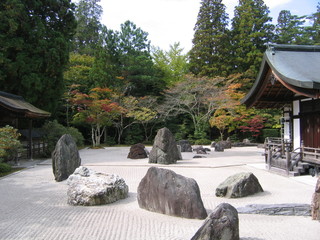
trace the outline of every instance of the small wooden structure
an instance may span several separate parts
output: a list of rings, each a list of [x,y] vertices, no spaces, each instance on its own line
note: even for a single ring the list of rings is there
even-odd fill
[[[50,113],[40,109],[25,101],[23,97],[8,93],[0,91],[0,126],[10,125],[18,129],[19,121],[23,121],[28,120],[28,131],[27,136],[28,142],[27,146],[28,156],[31,160],[33,157],[33,149],[34,145],[33,140],[33,129],[32,131],[33,120],[38,119],[50,117]]]
[[[289,174],[292,170],[302,171],[309,168],[319,172],[320,162],[320,75],[320,46],[290,45],[277,45],[273,44],[268,46],[263,58],[259,74],[252,88],[242,101],[247,107],[264,108],[273,108],[282,109],[283,115],[281,120],[282,128],[281,139],[266,139],[266,159],[269,169],[276,168],[285,170]]]

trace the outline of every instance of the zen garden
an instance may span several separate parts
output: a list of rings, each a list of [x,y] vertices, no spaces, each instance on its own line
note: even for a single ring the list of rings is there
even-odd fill
[[[50,0],[17,1],[1,0],[0,5],[0,220],[0,239],[151,239],[234,240],[299,239],[320,240],[320,3],[314,6],[315,10],[308,15],[298,16],[287,10],[280,11],[278,18],[272,21],[269,9],[263,0],[239,0],[234,10],[234,16],[229,18],[223,0],[201,0],[190,51],[186,53],[179,42],[172,43],[168,51],[152,45],[149,34],[130,20],[125,21],[118,30],[109,29],[101,22],[103,10],[99,0]]]

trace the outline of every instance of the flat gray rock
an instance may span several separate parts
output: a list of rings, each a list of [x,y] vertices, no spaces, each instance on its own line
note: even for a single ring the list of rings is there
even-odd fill
[[[275,215],[296,216],[311,216],[311,209],[310,204],[251,204],[253,205],[248,205],[244,207],[237,208],[238,212],[238,213],[245,214],[254,214],[271,215]]]

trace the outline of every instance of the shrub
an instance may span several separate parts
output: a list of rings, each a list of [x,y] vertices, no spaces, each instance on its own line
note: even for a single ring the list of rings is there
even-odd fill
[[[272,128],[274,129],[262,129],[262,134],[260,138],[260,141],[263,142],[264,142],[265,138],[270,137],[280,137],[280,133],[279,129]]]
[[[0,173],[6,173],[11,171],[12,167],[8,164],[4,163],[0,163]]]
[[[84,141],[84,139],[82,135],[76,128],[70,127],[65,127],[57,122],[56,120],[48,122],[42,127],[42,129],[44,133],[44,139],[48,142],[48,146],[45,153],[46,156],[50,156],[55,147],[57,142],[61,137],[61,136],[65,134],[69,134],[72,136],[78,147],[83,145]]]
[[[5,161],[11,160],[15,157],[16,157],[18,151],[21,146],[21,142],[17,139],[20,137],[20,133],[18,133],[18,130],[8,125],[0,129],[0,162]]]
[[[195,139],[195,144],[198,145],[210,145],[211,144],[211,140],[207,139],[197,139],[196,141]]]

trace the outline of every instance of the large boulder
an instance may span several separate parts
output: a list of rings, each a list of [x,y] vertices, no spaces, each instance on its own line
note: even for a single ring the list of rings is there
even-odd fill
[[[52,153],[52,163],[53,173],[57,182],[62,181],[68,178],[75,170],[77,168],[81,165],[81,160],[77,146],[71,135],[67,134],[64,134],[58,141],[56,145],[55,149]]]
[[[317,181],[316,187],[315,189],[315,193],[313,194],[311,206],[311,211],[312,219],[315,220],[320,220],[320,176]]]
[[[223,203],[218,205],[205,221],[204,223],[192,238],[191,240],[239,240],[239,223],[238,212],[234,207],[227,203]]]
[[[185,177],[177,174],[171,170],[151,167],[141,181],[138,187],[138,203],[141,208],[154,212],[156,212],[168,215],[194,219],[204,219],[207,217],[207,213],[204,207],[200,194],[200,190],[197,183],[194,179]]]
[[[244,173],[239,173],[231,176],[229,177],[216,188],[216,196],[220,197],[237,198],[248,196],[259,192],[263,192],[263,190],[258,180],[254,174],[249,172],[242,172]]]
[[[181,153],[178,148],[175,140],[172,134],[168,128],[163,128],[158,131],[154,141],[153,147],[149,155],[149,163],[168,164],[172,164],[176,163],[177,160],[181,160],[182,158]]]
[[[189,141],[187,140],[182,140],[178,141],[178,143],[179,147],[180,145],[181,151],[182,152],[192,152],[192,147]]]
[[[113,174],[98,173],[85,167],[81,166],[82,167],[77,168],[74,173],[70,175],[67,181],[68,187],[67,196],[68,194],[68,204],[73,205],[82,205],[86,206],[101,205],[115,202],[115,201],[126,198],[128,195],[128,187],[123,179],[117,175]]]
[[[143,144],[139,143],[137,144],[135,144],[130,147],[130,150],[128,155],[127,158],[134,159],[140,159],[147,158],[148,156],[146,149],[145,151],[145,146]]]

